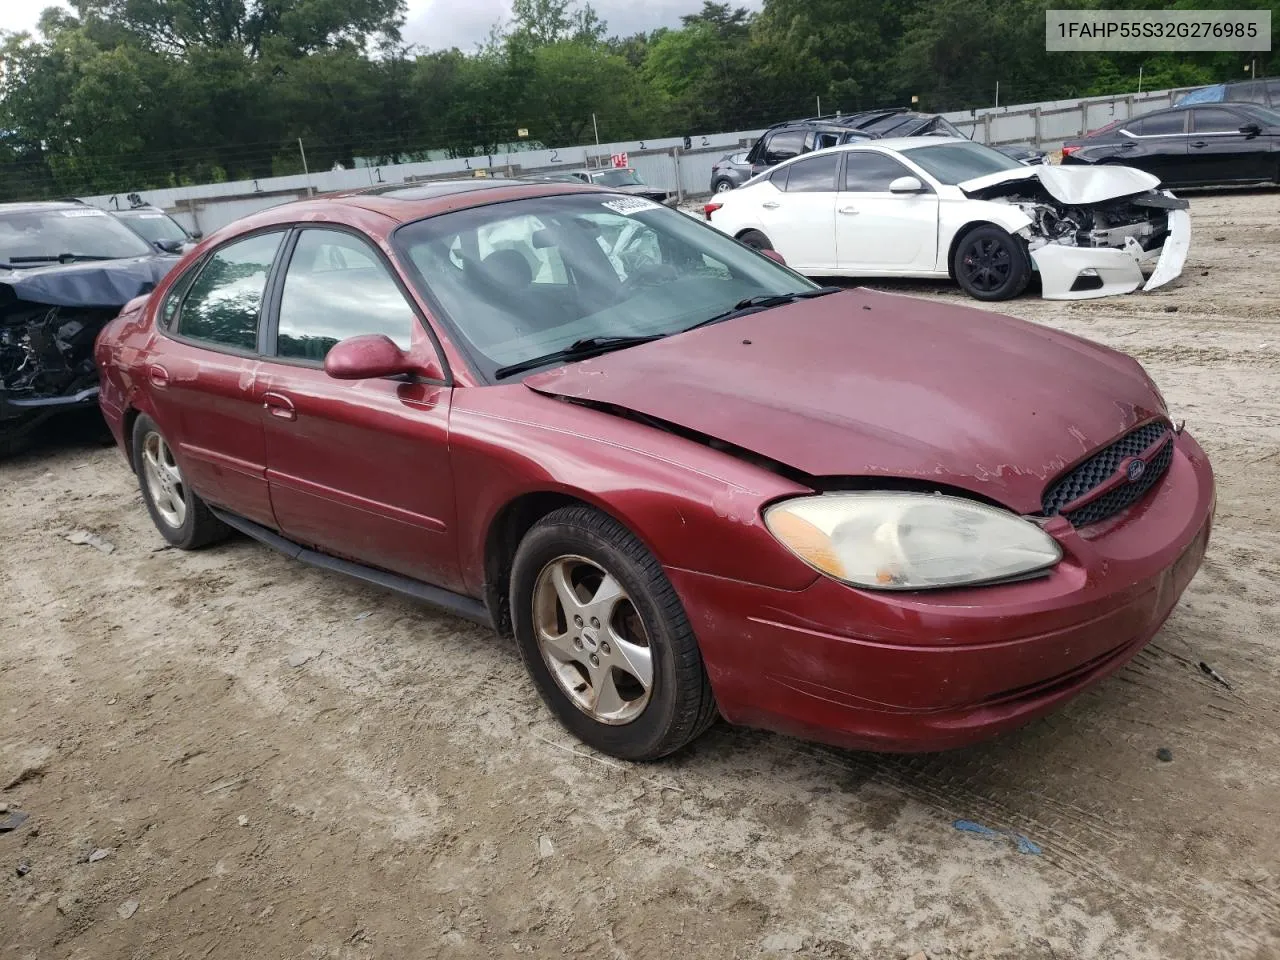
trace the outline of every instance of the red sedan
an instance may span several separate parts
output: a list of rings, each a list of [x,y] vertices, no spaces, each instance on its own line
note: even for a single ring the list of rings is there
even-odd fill
[[[199,548],[236,529],[302,560],[416,596],[514,635],[533,682],[552,711],[583,742],[620,758],[653,759],[686,745],[716,717],[860,748],[919,751],[964,745],[1037,718],[1125,664],[1159,629],[1202,561],[1216,499],[1210,464],[1193,438],[1171,422],[1159,392],[1136,361],[1099,345],[1008,317],[885,294],[822,288],[688,216],[648,201],[585,186],[466,181],[395,187],[283,205],[241,221],[205,240],[145,298],[132,302],[98,339],[102,406],[161,534],[178,548]]]

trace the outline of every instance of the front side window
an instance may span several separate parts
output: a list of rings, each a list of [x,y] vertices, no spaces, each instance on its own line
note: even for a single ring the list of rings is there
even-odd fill
[[[1219,108],[1198,108],[1192,112],[1192,128],[1195,133],[1237,133],[1248,121],[1232,111]]]
[[[409,349],[416,315],[385,265],[368,244],[346,232],[323,229],[306,229],[300,234],[286,272],[280,305],[276,347],[278,357],[322,362],[330,349],[343,339],[364,334],[385,334],[402,349]]]
[[[746,298],[808,292],[818,286],[681,213],[641,198],[596,194],[531,198],[459,210],[407,224],[395,233],[393,243],[422,293],[485,377],[493,377],[499,369],[550,355],[589,338],[670,335],[731,310]]]
[[[833,154],[800,160],[787,166],[789,173],[784,189],[788,192],[835,192],[837,175],[839,164],[839,155]]]
[[[177,333],[182,336],[220,346],[247,351],[255,351],[261,311],[268,275],[284,234],[279,231],[254,236],[225,245],[211,255],[194,281],[181,305],[178,316]]]
[[[848,192],[889,192],[889,186],[894,180],[904,176],[911,176],[912,172],[896,160],[884,154],[870,151],[855,151],[847,153],[845,171],[844,190]]]

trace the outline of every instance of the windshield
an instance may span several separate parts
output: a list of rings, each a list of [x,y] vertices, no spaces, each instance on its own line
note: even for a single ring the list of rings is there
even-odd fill
[[[593,182],[599,185],[609,187],[615,187],[635,185],[643,185],[643,182],[633,170],[627,169],[616,169],[591,174]]]
[[[0,263],[34,267],[65,259],[113,259],[150,255],[155,251],[140,238],[104,211],[89,207],[26,210],[13,212],[0,211]]]
[[[1014,159],[982,144],[967,142],[926,145],[904,148],[900,152],[922,168],[941,184],[954,185],[989,174],[1009,170],[1026,170],[1025,166]]]
[[[587,338],[669,335],[728,311],[747,298],[817,291],[818,286],[685,214],[636,197],[573,194],[492,204],[440,215],[402,226],[393,239],[417,286],[432,303],[485,377],[492,377],[496,370],[557,352]]]
[[[162,212],[125,213],[119,217],[129,228],[149,242],[168,241],[187,242],[190,238],[178,223]]]

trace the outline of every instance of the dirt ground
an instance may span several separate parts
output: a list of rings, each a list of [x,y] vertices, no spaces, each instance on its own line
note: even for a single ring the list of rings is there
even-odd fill
[[[1280,956],[1280,279],[1280,191],[1195,196],[1193,249],[1183,279],[1156,293],[1061,305],[1026,296],[1000,309],[1118,346],[1142,359],[1213,459],[1220,481],[1219,523],[1204,568],[1160,635],[1127,669],[1049,718],[984,746],[943,755],[896,757],[845,752],[720,723],[689,751],[654,766],[629,766],[588,753],[549,719],[511,647],[470,624],[290,561],[244,539],[192,554],[162,549],[122,458],[82,430],[0,467],[0,800],[31,819],[0,837],[0,958],[120,958],[804,957],[900,960],[923,950],[929,958],[1268,958]],[[1041,852],[955,829],[958,818],[1025,835]],[[947,284],[910,283],[885,288],[967,303]],[[115,544],[111,554],[65,539],[83,527]],[[1228,689],[1199,670],[1203,660],[1231,685]]]

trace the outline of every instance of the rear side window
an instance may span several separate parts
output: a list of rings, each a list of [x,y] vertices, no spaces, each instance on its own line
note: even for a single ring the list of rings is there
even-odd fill
[[[1139,136],[1157,136],[1181,134],[1185,132],[1185,111],[1178,111],[1148,115],[1130,123],[1125,127],[1129,132]]]
[[[1201,133],[1237,133],[1247,122],[1244,118],[1232,111],[1219,108],[1198,108],[1192,112],[1192,127],[1194,132]]]
[[[836,192],[836,177],[839,165],[839,155],[826,155],[800,160],[788,166],[789,175],[783,188],[788,192]]]
[[[248,351],[256,350],[259,322],[268,275],[282,239],[282,231],[251,237],[225,245],[213,254],[195,279],[182,303],[178,318],[177,334],[219,346]]]
[[[370,246],[346,232],[322,229],[305,229],[299,236],[285,276],[279,311],[276,356],[322,362],[330,349],[341,340],[364,334],[385,334],[404,350],[409,348],[416,316],[388,269]]]
[[[844,190],[850,192],[888,192],[890,183],[897,178],[915,175],[895,159],[880,153],[866,151],[864,152],[849,152],[846,156]]]

